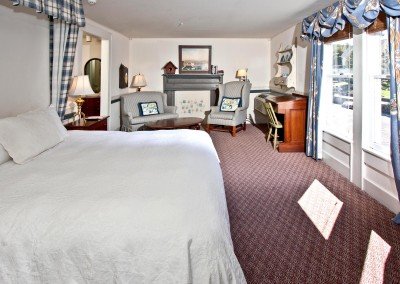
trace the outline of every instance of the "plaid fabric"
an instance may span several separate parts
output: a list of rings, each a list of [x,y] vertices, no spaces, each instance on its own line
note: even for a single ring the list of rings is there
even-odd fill
[[[65,111],[67,104],[69,84],[71,80],[75,56],[76,47],[78,39],[79,26],[73,24],[69,24],[62,21],[56,21],[50,18],[50,42],[49,46],[50,50],[50,80],[51,102],[55,107],[61,119],[64,117]]]
[[[21,5],[34,9],[39,13],[44,13],[50,17],[60,20],[69,24],[73,24],[79,27],[85,26],[85,19],[83,7],[82,0],[10,0],[14,6]]]
[[[399,131],[400,127],[400,114],[398,101],[400,101],[400,64],[399,60],[400,46],[400,18],[387,16],[387,21],[389,41],[390,70],[390,96],[391,106],[390,110],[391,126],[391,158],[395,182],[399,198],[400,199],[400,135]],[[395,223],[400,225],[400,212],[393,220]]]

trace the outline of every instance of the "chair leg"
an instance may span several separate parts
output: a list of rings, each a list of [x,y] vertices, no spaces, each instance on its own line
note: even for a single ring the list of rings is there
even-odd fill
[[[243,130],[246,131],[247,123],[245,121],[243,124]]]
[[[268,135],[267,140],[269,143],[270,139],[272,132],[272,127],[269,127]]]
[[[237,132],[236,126],[232,126],[231,133],[234,138],[236,135],[236,130]]]
[[[277,128],[275,128],[274,135],[274,150],[276,150],[277,144]]]
[[[211,127],[210,124],[206,124],[205,129],[206,132],[209,133],[210,133],[211,128],[210,130]]]

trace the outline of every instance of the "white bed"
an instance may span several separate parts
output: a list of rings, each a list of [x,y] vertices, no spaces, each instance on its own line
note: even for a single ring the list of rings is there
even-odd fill
[[[223,182],[218,157],[210,138],[205,132],[186,130],[127,133],[117,132],[70,132],[66,140],[25,165],[18,165],[11,161],[0,166],[0,282],[23,283],[208,283],[246,283],[244,276],[233,250]]]

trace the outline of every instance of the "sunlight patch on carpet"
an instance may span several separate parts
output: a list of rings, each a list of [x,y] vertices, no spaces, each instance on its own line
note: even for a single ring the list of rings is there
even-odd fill
[[[317,180],[314,181],[304,194],[300,199],[298,203],[303,210],[326,240],[328,240],[336,221],[342,207],[343,203],[324,186]]]
[[[384,283],[384,279],[385,265],[391,249],[391,246],[376,233],[377,232],[372,231],[371,234],[368,247],[366,258],[365,260],[360,284],[375,283],[373,284]]]

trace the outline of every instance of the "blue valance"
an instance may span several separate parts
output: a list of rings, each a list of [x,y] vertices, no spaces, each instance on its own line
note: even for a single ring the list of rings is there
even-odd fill
[[[34,9],[39,13],[43,13],[55,19],[58,19],[69,24],[74,24],[80,27],[85,26],[85,19],[83,7],[82,0],[10,0],[14,6],[21,5]]]
[[[330,37],[338,31],[343,30],[347,21],[357,28],[361,29],[365,29],[375,21],[381,11],[392,17],[400,17],[400,5],[399,0],[341,0],[303,20],[303,33],[310,38],[323,38]]]

